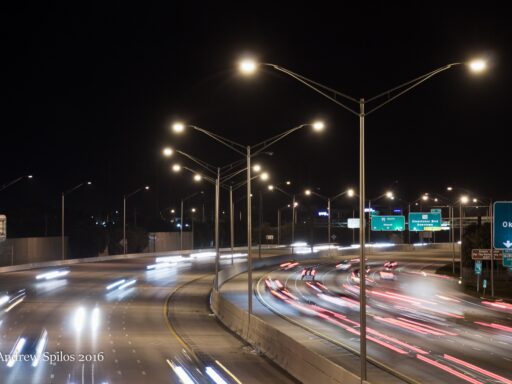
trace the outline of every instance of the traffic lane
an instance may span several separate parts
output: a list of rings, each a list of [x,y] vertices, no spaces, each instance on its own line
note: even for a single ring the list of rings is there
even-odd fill
[[[290,376],[258,354],[247,344],[234,335],[226,333],[226,329],[213,317],[209,305],[209,298],[213,282],[213,275],[207,275],[180,287],[169,297],[169,318],[172,326],[182,340],[187,344],[191,354],[196,354],[204,364],[215,368],[224,376],[230,376],[229,372],[242,382],[247,383],[277,382],[282,383],[296,383]]]
[[[71,288],[65,290],[65,294],[58,290],[52,290],[51,293],[45,293],[44,296],[51,296],[53,304],[52,306],[47,305],[48,300],[45,300],[39,311],[35,311],[28,309],[31,321],[40,324],[59,324],[59,320],[69,318],[69,313],[75,308],[75,304],[68,306],[59,304],[62,302],[83,302],[89,300],[83,300],[97,297],[100,301],[104,293],[105,284],[112,278],[119,278],[123,275],[139,271],[147,263],[135,261],[127,264],[115,265],[111,268],[102,264],[94,265],[95,264],[74,267],[72,273],[68,279],[72,281]],[[55,350],[62,349],[66,349],[66,351],[76,351],[75,345],[76,340],[70,342],[69,345],[59,342],[65,329],[66,321],[63,322],[58,329],[49,329],[50,336],[50,340],[55,340]],[[63,366],[67,364],[60,364],[63,372],[55,372],[54,375],[63,379],[77,371],[80,375],[83,368],[80,364],[76,364],[70,369]],[[160,311],[156,311],[156,316],[160,324],[163,324],[162,317],[161,306],[159,306]],[[125,334],[114,335],[113,343],[126,337]],[[115,360],[121,361],[126,360],[124,357],[122,359],[116,358],[109,359],[106,356],[105,360],[115,362]],[[29,280],[34,277],[35,273],[25,273]],[[124,345],[121,351],[125,350],[129,350],[130,340],[127,341],[128,346]],[[168,333],[164,326],[158,334]],[[108,345],[100,344],[99,348],[105,350]],[[129,359],[134,362],[128,366],[136,366],[136,359]],[[149,296],[142,298],[145,300],[151,300],[151,291]],[[19,378],[17,375],[8,375],[15,380]],[[114,302],[113,306],[115,310],[120,304]],[[86,351],[85,344],[80,347],[84,352]],[[143,310],[145,314],[152,314],[144,308]],[[151,340],[150,338],[149,342],[160,342],[161,340]],[[164,364],[166,359],[157,359]],[[147,325],[148,321],[144,321],[140,325]],[[124,312],[120,317],[127,316]],[[15,280],[20,281],[17,275]],[[161,294],[158,300],[162,299]],[[100,336],[100,340],[105,339]],[[59,366],[55,366],[58,371]],[[85,368],[85,372],[90,371]],[[161,365],[159,370],[162,371]],[[156,328],[152,327],[152,331]],[[99,284],[97,280],[101,281]],[[50,349],[52,345],[50,342]]]
[[[480,350],[478,347],[478,342],[474,342],[473,345],[467,345],[470,343],[466,340],[463,344],[463,348],[472,348],[476,351]],[[302,293],[302,298],[307,301],[312,301],[314,300],[318,302],[318,297],[314,296],[308,297],[309,292],[305,292],[307,293]],[[372,323],[371,312],[374,309],[368,309],[370,315],[368,325],[374,327],[382,327],[381,323],[377,325]],[[477,359],[479,362],[483,357],[489,359],[489,353],[485,356],[478,356]],[[429,345],[429,348],[435,347],[439,348],[439,343],[433,345]],[[353,318],[358,319],[358,313],[354,313],[354,316],[350,316]],[[399,337],[401,336],[403,340],[404,335],[398,335]],[[387,334],[390,334],[389,330],[386,330]],[[321,305],[325,307],[327,305],[323,304]],[[440,340],[444,341],[445,337]],[[330,302],[327,306],[329,307]],[[287,285],[290,286],[290,284]]]

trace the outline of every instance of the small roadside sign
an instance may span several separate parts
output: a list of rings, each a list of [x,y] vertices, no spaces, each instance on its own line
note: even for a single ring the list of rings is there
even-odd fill
[[[472,249],[471,254],[472,259],[475,260],[491,260],[491,250],[489,249]],[[502,260],[503,256],[503,252],[500,250],[493,249],[493,256],[494,260]]]
[[[481,275],[482,271],[482,262],[481,260],[477,260],[476,262],[475,260],[474,270],[476,275]]]
[[[483,281],[483,285],[482,283],[484,289],[487,288],[487,281],[485,278]]]
[[[442,213],[442,209],[438,208],[432,208],[431,211],[431,213],[437,213],[441,214]]]

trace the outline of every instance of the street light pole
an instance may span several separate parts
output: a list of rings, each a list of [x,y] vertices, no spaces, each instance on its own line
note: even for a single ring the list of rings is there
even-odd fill
[[[279,208],[277,212],[277,245],[280,245],[280,239],[281,217],[281,209]]]
[[[459,203],[459,223],[460,229],[459,233],[460,237],[460,247],[459,251],[460,263],[460,281],[462,281],[463,275],[462,248],[463,229],[462,212],[462,200],[460,200]]]
[[[124,195],[123,198],[123,253],[125,256],[127,248],[126,239],[126,195]]]
[[[215,290],[218,291],[218,277],[220,258],[219,235],[219,222],[220,188],[220,167],[217,167],[217,177],[215,181],[215,245],[216,251],[215,274],[216,277],[215,282]]]
[[[328,203],[328,208],[327,206],[328,214],[328,239],[327,243],[329,244],[331,241],[331,200],[329,197],[327,201]]]
[[[181,201],[180,216],[180,250],[183,250],[183,215],[184,201],[182,197]]]
[[[302,84],[318,93],[344,109],[359,117],[360,133],[360,215],[361,222],[360,235],[360,248],[361,276],[364,272],[365,257],[365,251],[364,247],[365,243],[364,236],[365,224],[364,212],[365,184],[364,179],[365,175],[364,158],[364,124],[365,116],[374,112],[398,98],[407,93],[426,81],[439,74],[456,66],[466,64],[474,73],[479,73],[485,70],[487,66],[485,60],[475,60],[465,63],[458,62],[448,64],[379,94],[371,98],[366,102],[364,98],[357,99],[342,93],[275,64],[267,63],[261,63],[260,65],[268,66],[291,77]],[[366,326],[363,320],[366,321],[365,292],[365,278],[362,278],[360,286],[361,296],[360,304],[361,308],[360,312],[361,318],[361,373],[360,377],[362,382],[366,379],[367,375],[366,370]],[[251,60],[244,60],[240,62],[239,70],[248,75],[255,72],[258,67],[257,63]],[[380,104],[365,112],[365,103],[369,103],[384,99]],[[357,104],[360,109],[356,110],[346,105],[340,100],[341,98]]]
[[[234,242],[234,210],[233,195],[233,191],[232,186],[230,186],[229,195],[229,199],[230,209],[229,213],[230,217],[230,236],[231,256],[231,264],[233,264]]]
[[[247,145],[246,152],[246,162],[247,184],[247,231],[248,263],[248,319],[250,325],[250,319],[252,312],[252,219],[251,221],[252,214],[251,210],[252,206],[251,201],[251,147]]]
[[[295,239],[295,223],[296,215],[295,208],[296,203],[295,198],[295,194],[293,194],[292,203],[292,239],[291,243],[293,244]]]
[[[63,191],[61,198],[61,255],[63,261],[65,258],[65,207],[65,194]]]
[[[361,97],[359,104],[360,152],[360,157],[359,161],[360,165],[359,176],[359,199],[360,221],[360,248],[360,323],[360,374],[361,382],[367,381],[367,373],[366,362],[367,358],[366,353],[366,271],[365,248],[365,241],[364,228],[366,227],[365,222],[364,208],[365,194],[365,112],[364,105],[365,101]]]

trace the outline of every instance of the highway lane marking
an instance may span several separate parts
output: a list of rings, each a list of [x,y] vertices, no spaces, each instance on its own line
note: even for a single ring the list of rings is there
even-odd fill
[[[206,274],[195,279],[189,281],[181,285],[182,286],[175,287],[174,291],[170,292],[165,301],[163,307],[163,314],[167,326],[172,335],[175,337],[182,346],[196,362],[199,366],[203,364],[196,354],[192,349],[185,341],[181,336],[179,336],[176,330],[172,324],[169,319],[168,313],[169,307],[169,303],[172,297],[181,289],[209,275],[210,274]],[[172,364],[167,358],[167,362],[172,369]]]
[[[215,360],[216,364],[218,364],[233,380],[238,384],[242,384],[241,381],[239,381],[237,377],[222,364],[217,360]]]

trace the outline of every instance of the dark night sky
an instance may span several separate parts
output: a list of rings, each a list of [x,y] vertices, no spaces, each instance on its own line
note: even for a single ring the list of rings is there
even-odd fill
[[[137,201],[155,212],[197,189],[187,177],[168,174],[168,161],[161,159],[160,150],[167,143],[219,166],[236,159],[228,151],[195,133],[177,139],[169,133],[168,124],[177,117],[245,144],[253,143],[320,116],[326,119],[329,128],[321,137],[305,130],[273,148],[274,156],[261,161],[269,166],[274,182],[290,178],[296,186],[317,186],[323,194],[332,195],[349,186],[358,186],[358,119],[289,78],[267,69],[251,79],[241,78],[233,68],[240,53],[252,53],[264,61],[278,64],[358,98],[368,97],[448,63],[485,54],[491,65],[489,73],[475,78],[460,67],[444,73],[367,118],[367,196],[380,195],[390,184],[403,199],[415,199],[422,191],[441,192],[448,183],[497,199],[512,198],[511,183],[509,92],[511,88],[512,43],[509,16],[503,7],[487,3],[473,7],[469,2],[453,8],[429,2],[408,6],[390,4],[355,6],[317,2],[287,7],[269,3],[242,3],[234,5],[165,2],[165,6],[140,2],[134,7],[119,1],[116,5],[42,4],[7,10],[1,15],[3,104],[0,184],[28,172],[38,176],[31,187],[21,183],[5,192],[0,209],[22,205],[20,197],[57,207],[60,192],[88,178],[95,181],[94,191],[77,193],[76,200],[98,211],[120,208],[122,195],[146,183],[155,186],[148,200],[138,196]]]

